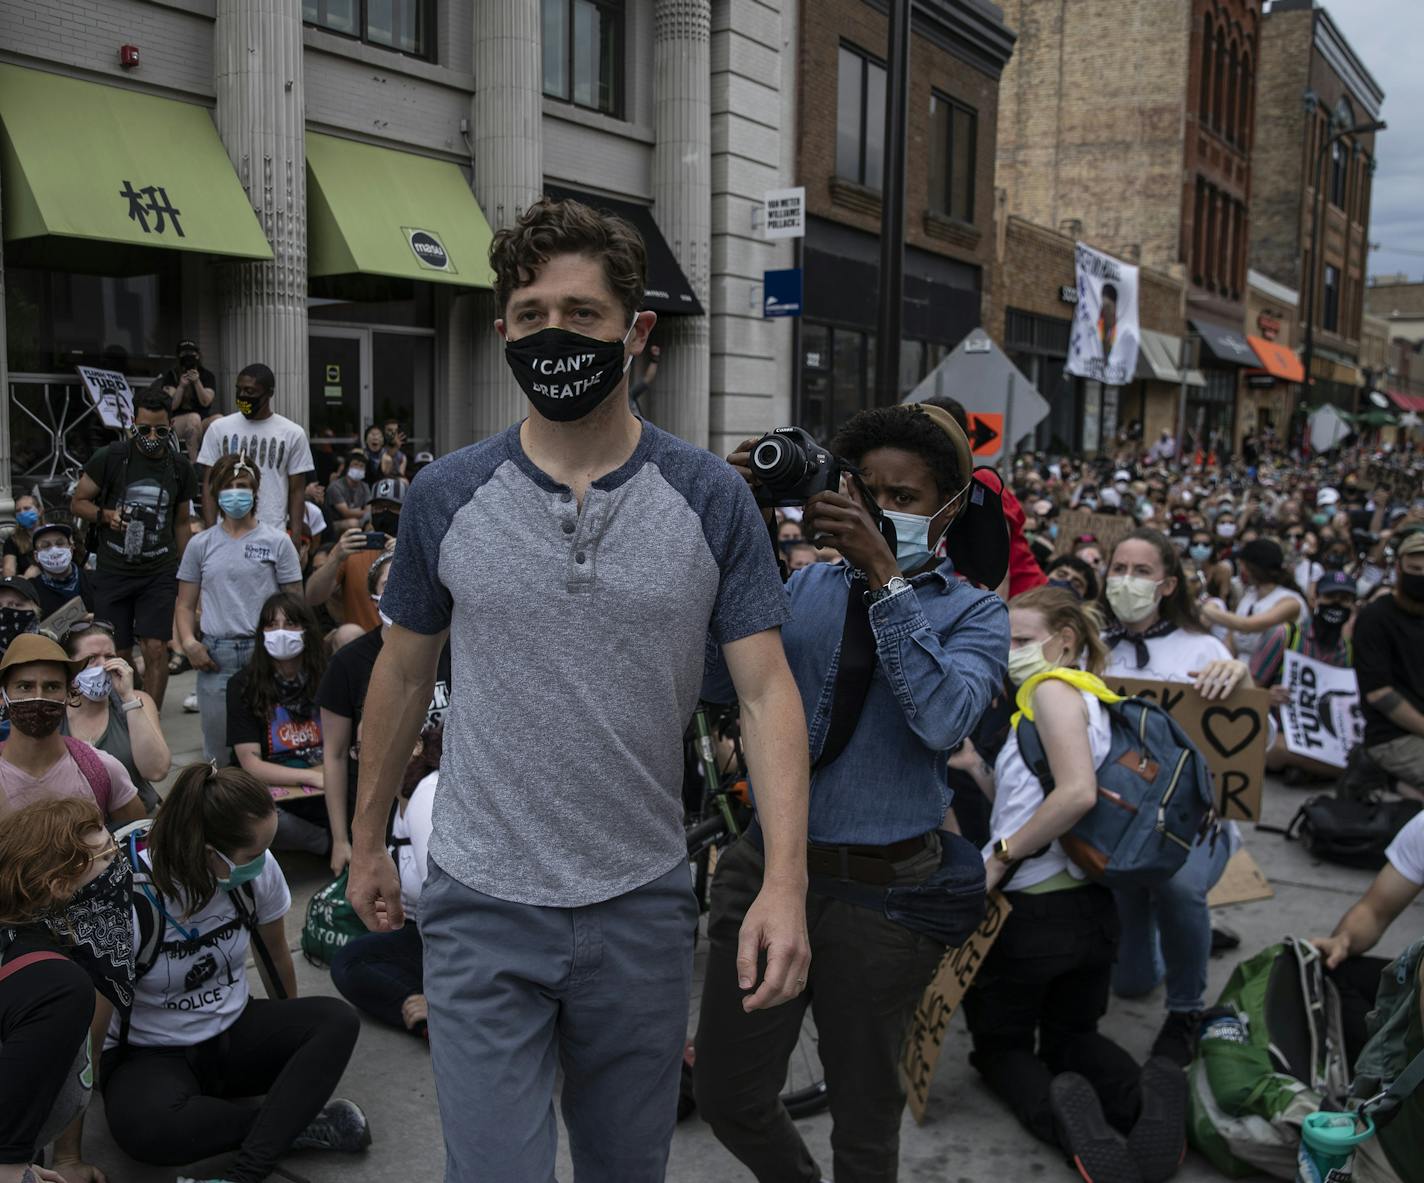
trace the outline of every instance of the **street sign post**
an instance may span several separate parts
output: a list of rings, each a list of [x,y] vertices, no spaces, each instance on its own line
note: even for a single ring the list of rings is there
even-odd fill
[[[1049,404],[984,331],[977,327],[902,401],[906,404],[925,401],[942,395],[957,399],[965,407],[970,445],[976,462],[1010,462],[1014,444],[1034,430],[1049,413]]]

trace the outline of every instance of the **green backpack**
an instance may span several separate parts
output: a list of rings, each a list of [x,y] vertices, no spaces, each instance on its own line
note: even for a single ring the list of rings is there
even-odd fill
[[[320,966],[328,966],[336,952],[352,940],[367,933],[366,927],[347,898],[348,868],[315,893],[308,906],[301,936],[301,946],[307,961]]]
[[[1287,937],[1238,965],[1213,1009],[1203,1015],[1198,1053],[1189,1070],[1189,1141],[1219,1172],[1234,1178],[1262,1171],[1281,1179],[1295,1179],[1302,1120],[1323,1106],[1342,1109],[1348,1086],[1339,998],[1333,984],[1325,977],[1321,955],[1308,941]]]

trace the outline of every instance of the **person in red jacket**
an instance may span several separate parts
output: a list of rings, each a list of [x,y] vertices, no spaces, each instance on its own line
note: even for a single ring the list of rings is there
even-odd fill
[[[1024,535],[1025,514],[1021,504],[1012,491],[1006,487],[996,471],[986,467],[976,471],[975,479],[991,491],[1000,494],[1005,518],[1009,528],[1009,566],[1006,582],[997,589],[1002,598],[1011,599],[1033,588],[1046,584],[1047,578],[1035,559]],[[959,401],[944,395],[924,401],[929,405],[937,406],[949,412],[968,436],[967,414]]]

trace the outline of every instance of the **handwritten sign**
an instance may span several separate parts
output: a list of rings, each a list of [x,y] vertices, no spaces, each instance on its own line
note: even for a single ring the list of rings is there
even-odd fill
[[[133,393],[125,376],[119,372],[84,366],[76,366],[77,371],[98,414],[105,426],[117,429],[127,428],[133,422],[134,408]]]
[[[76,596],[68,601],[40,623],[39,628],[53,635],[57,640],[61,640],[72,625],[89,616],[89,611],[80,597]]]
[[[1002,893],[992,891],[987,898],[985,918],[974,934],[961,946],[948,950],[916,1008],[902,1053],[901,1072],[907,1089],[909,1105],[918,1123],[924,1121],[929,1092],[949,1022],[988,955],[1012,909]]]
[[[1281,708],[1281,724],[1288,751],[1339,768],[1346,768],[1350,750],[1363,739],[1364,722],[1360,704],[1357,678],[1354,669],[1336,667],[1287,649],[1283,662],[1282,683],[1290,693],[1290,700]]]
[[[1206,758],[1216,783],[1216,809],[1221,818],[1256,822],[1260,818],[1268,728],[1269,692],[1256,688],[1238,689],[1226,699],[1206,700],[1189,684],[1136,679],[1108,678],[1107,685],[1118,694],[1148,698],[1162,706],[1184,730]]]
[[[290,786],[269,786],[270,793],[274,801],[279,802],[291,800],[295,800],[324,795],[324,789],[303,785],[294,785]]]
[[[1083,535],[1092,535],[1097,539],[1106,560],[1116,542],[1133,529],[1136,523],[1130,515],[1103,514],[1080,510],[1068,510],[1058,515],[1057,520],[1059,527],[1056,554],[1070,553],[1077,544],[1076,540]]]

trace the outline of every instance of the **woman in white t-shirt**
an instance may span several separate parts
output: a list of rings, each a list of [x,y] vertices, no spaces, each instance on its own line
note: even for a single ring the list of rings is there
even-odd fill
[[[1309,606],[1294,577],[1284,566],[1284,555],[1278,543],[1269,539],[1257,538],[1244,545],[1238,555],[1240,574],[1246,589],[1233,613],[1210,605],[1203,606],[1202,615],[1212,624],[1230,629],[1230,643],[1235,655],[1248,658],[1259,648],[1270,629],[1291,622],[1303,628],[1310,618]]]
[[[133,1009],[127,1023],[113,1022],[102,1061],[106,1117],[114,1140],[133,1158],[149,1164],[177,1165],[237,1152],[221,1183],[260,1183],[292,1149],[363,1150],[371,1141],[366,1119],[354,1102],[330,1097],[351,1056],[360,1026],[356,1014],[343,1000],[324,997],[300,998],[282,921],[292,902],[285,877],[268,850],[277,828],[276,810],[268,789],[244,770],[197,764],[183,770],[157,813],[143,850],[135,837],[124,844],[135,864],[134,902],[136,975]],[[253,937],[268,999],[251,998],[246,964]],[[256,1107],[232,1099],[263,1097]]]
[[[1118,929],[1113,893],[1089,881],[1064,851],[1059,839],[1095,806],[1098,768],[1111,749],[1110,721],[1096,690],[1106,689],[1096,676],[1106,655],[1095,614],[1065,589],[1042,587],[1017,596],[1010,604],[1011,646],[1007,665],[1021,715],[1035,723],[1055,784],[1049,795],[1020,754],[1017,729],[1012,729],[991,773],[977,755],[959,764],[993,800],[989,844],[983,849],[988,887],[1002,884],[1013,908],[963,1003],[973,1042],[972,1063],[1030,1132],[1077,1159],[1086,1178],[1136,1178],[1140,1166],[1123,1140],[1099,1135],[1104,1122],[1138,1145],[1152,1144],[1170,1174],[1184,1149],[1186,1089],[1183,1074],[1168,1062],[1140,1067],[1130,1054],[1096,1029],[1107,1007]],[[1146,1089],[1153,1092],[1153,1105],[1141,1104]]]
[[[331,960],[332,983],[348,1001],[390,1026],[427,1038],[428,1007],[423,991],[423,947],[416,921],[420,893],[426,876],[433,807],[442,747],[442,731],[438,728],[424,734],[405,775],[391,829],[391,840],[395,846],[405,923],[396,930],[366,933],[343,946]]]
[[[1158,532],[1139,528],[1123,537],[1113,549],[1105,591],[1105,614],[1111,624],[1103,636],[1109,651],[1104,675],[1110,686],[1117,677],[1189,683],[1206,699],[1226,698],[1239,686],[1252,684],[1248,667],[1206,630],[1188,589],[1176,548]],[[1186,1067],[1194,1053],[1200,1014],[1204,1007],[1212,927],[1205,897],[1222,873],[1236,839],[1234,826],[1228,825],[1225,838],[1198,843],[1174,878],[1154,888],[1115,888],[1122,935],[1112,988],[1126,998],[1146,995],[1165,979],[1168,1015],[1152,1050]]]

